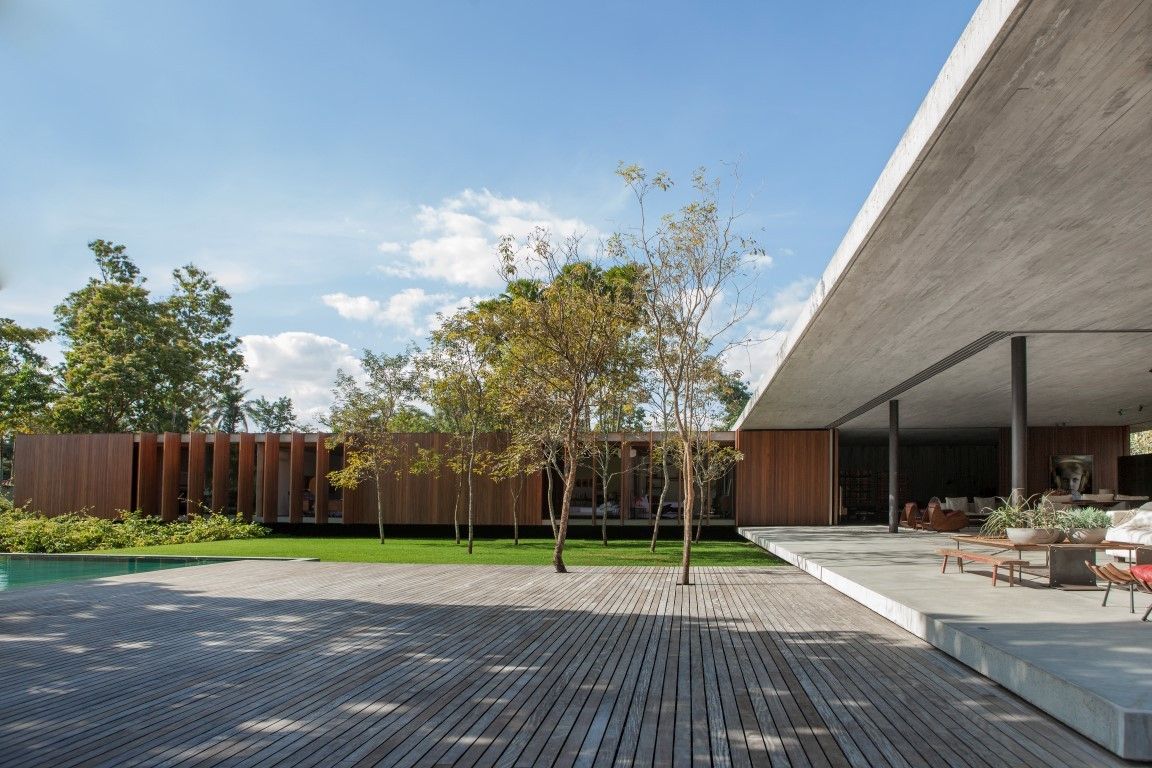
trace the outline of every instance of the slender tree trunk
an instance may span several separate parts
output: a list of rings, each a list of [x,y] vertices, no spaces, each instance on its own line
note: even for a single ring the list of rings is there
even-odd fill
[[[513,540],[514,546],[518,546],[519,542],[518,521],[518,500],[521,496],[523,489],[524,475],[518,475],[517,480],[518,485],[513,486],[517,488],[513,495],[512,509],[513,531]]]
[[[453,515],[454,541],[457,546],[461,543],[459,512],[460,502],[463,491],[463,479],[459,473],[456,473],[455,484],[455,495]]]
[[[712,500],[712,484],[710,480],[705,486],[701,488],[702,499],[701,508],[701,513],[698,517],[695,536],[695,543],[699,543],[701,539],[702,527],[709,523],[711,514]]]
[[[566,573],[567,570],[563,561],[563,554],[571,508],[571,502],[576,476],[576,459],[575,452],[570,448],[566,448],[565,457],[567,464],[564,471],[564,494],[562,500],[559,527],[554,550],[553,564],[557,573]]]
[[[547,505],[554,541],[558,539],[558,526],[555,509],[554,498],[554,461],[550,458],[548,463],[545,469],[547,478],[547,483],[548,505]],[[555,472],[559,473],[558,468]]]
[[[683,502],[682,516],[683,526],[683,548],[680,585],[691,585],[691,575],[690,571],[692,538],[692,517],[694,497],[694,482],[691,452],[689,447],[686,443],[683,447],[682,474]]]
[[[474,471],[476,431],[476,427],[474,423],[471,430],[467,471],[467,551],[470,556],[473,552],[474,538]]]
[[[662,450],[662,476],[663,482],[661,492],[659,499],[653,524],[653,532],[650,547],[651,552],[655,553],[659,529],[660,519],[665,502],[668,489],[668,466],[667,451],[666,448]]]
[[[381,544],[385,544],[383,499],[381,471],[377,470],[374,474],[374,479],[376,494],[376,504],[377,510],[379,539]]]
[[[601,534],[603,546],[608,546],[607,530],[608,510],[608,500],[607,487],[609,483],[608,479],[602,478],[602,483],[604,488],[605,504],[604,512],[601,518]],[[621,510],[621,515],[623,514]]]
[[[597,473],[595,464],[597,460],[594,457],[593,462],[593,473],[591,483],[592,522],[593,526],[597,526],[598,516],[598,509],[596,501],[597,479]]]

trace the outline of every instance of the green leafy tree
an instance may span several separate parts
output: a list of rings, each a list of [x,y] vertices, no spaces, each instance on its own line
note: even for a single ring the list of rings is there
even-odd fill
[[[715,383],[715,394],[723,408],[721,416],[714,423],[714,428],[723,431],[733,429],[748,402],[751,397],[751,392],[740,371],[721,372],[719,380]]]
[[[752,258],[763,252],[755,241],[734,231],[739,214],[721,212],[718,181],[709,180],[701,169],[692,176],[695,198],[675,212],[663,216],[655,226],[649,224],[648,208],[651,192],[669,190],[673,183],[665,172],[650,176],[639,166],[622,164],[617,172],[633,192],[639,207],[640,223],[635,231],[618,235],[609,242],[610,251],[629,256],[645,266],[645,320],[647,339],[654,367],[666,387],[681,467],[683,542],[680,584],[691,584],[692,525],[695,499],[695,466],[692,458],[696,432],[702,427],[699,415],[702,390],[710,386],[727,352],[741,340],[734,338],[733,328],[745,318],[753,303],[750,293]]]
[[[8,318],[0,318],[0,434],[7,435],[18,432],[29,432],[44,428],[49,419],[48,408],[55,395],[53,377],[45,357],[36,350],[36,345],[49,340],[53,334],[45,328],[25,328]]]
[[[49,407],[55,396],[54,380],[46,359],[36,349],[36,345],[48,341],[52,332],[42,328],[25,328],[8,318],[0,318],[0,481],[10,477],[14,434],[46,430],[50,420]]]
[[[384,543],[384,482],[389,473],[396,474],[402,447],[396,439],[397,417],[410,407],[418,393],[418,375],[413,365],[414,352],[410,350],[396,355],[378,354],[366,350],[360,360],[364,375],[364,383],[343,371],[338,371],[334,392],[334,404],[328,421],[333,434],[328,447],[345,446],[345,467],[329,474],[330,481],[336,487],[350,489],[365,481],[373,482],[375,491],[380,542]]]
[[[552,562],[557,572],[566,572],[563,555],[578,464],[587,455],[589,444],[587,416],[597,381],[626,366],[634,345],[630,343],[640,326],[641,314],[639,306],[640,278],[638,267],[626,263],[605,267],[583,258],[578,237],[555,242],[547,232],[538,230],[520,244],[508,237],[501,241],[500,251],[508,288],[493,309],[500,322],[493,330],[500,347],[496,362],[502,413],[537,410],[537,403],[556,420],[552,430],[558,435],[563,464],[563,494]]]
[[[1130,453],[1134,455],[1139,455],[1152,454],[1152,429],[1147,429],[1140,431],[1132,432],[1130,436]]]
[[[281,396],[274,401],[262,396],[246,403],[244,409],[250,417],[252,424],[257,430],[270,433],[277,433],[290,432],[298,429],[299,425],[292,401],[288,396]]]
[[[478,439],[481,433],[495,428],[495,411],[491,388],[493,377],[491,361],[498,347],[498,340],[487,333],[486,314],[483,309],[465,308],[447,318],[431,335],[431,344],[424,358],[428,372],[426,396],[454,431],[453,454],[446,459],[457,477],[463,477],[465,486],[467,531],[467,552],[472,555],[474,546],[475,477],[484,470],[492,457],[488,451],[481,449]]]
[[[61,395],[53,410],[54,425],[63,432],[186,431],[195,423],[207,424],[207,416],[220,391],[236,384],[244,367],[238,340],[231,333],[231,311],[228,294],[207,274],[190,264],[173,272],[174,289],[169,297],[154,300],[124,246],[97,239],[89,244],[100,273],[82,288],[69,294],[55,310],[65,359],[60,369]]]

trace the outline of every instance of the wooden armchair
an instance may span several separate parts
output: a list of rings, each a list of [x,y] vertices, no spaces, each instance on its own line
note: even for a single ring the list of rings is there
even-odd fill
[[[925,513],[925,526],[937,532],[955,532],[961,530],[969,525],[969,521],[967,515],[964,511],[943,509],[938,501],[930,501]]]
[[[900,526],[914,529],[920,528],[923,522],[919,508],[916,502],[907,502],[904,506],[902,514],[899,523]]]

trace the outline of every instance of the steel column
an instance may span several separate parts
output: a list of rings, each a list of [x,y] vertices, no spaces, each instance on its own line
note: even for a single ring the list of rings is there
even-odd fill
[[[898,456],[899,452],[899,400],[889,400],[889,446],[888,465],[889,487],[889,510],[888,520],[890,533],[898,533],[899,525],[899,503],[898,486],[899,464]]]
[[[1012,404],[1011,427],[1011,495],[1018,501],[1023,501],[1027,494],[1028,442],[1026,336],[1014,336],[1011,340],[1011,382]]]

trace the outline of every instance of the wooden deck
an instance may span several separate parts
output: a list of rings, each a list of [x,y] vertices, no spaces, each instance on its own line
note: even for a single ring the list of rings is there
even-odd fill
[[[0,593],[0,762],[5,766],[235,766],[440,765],[995,766],[1120,765],[1124,763],[950,658],[795,568],[698,569],[695,587],[676,588],[672,569],[588,569],[561,576],[543,568],[406,566],[247,561]]]

